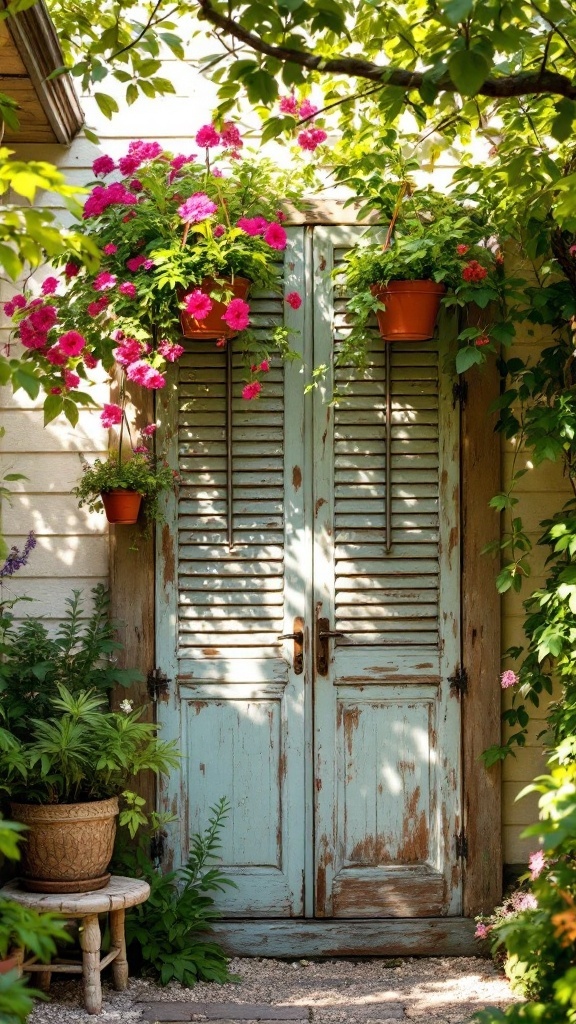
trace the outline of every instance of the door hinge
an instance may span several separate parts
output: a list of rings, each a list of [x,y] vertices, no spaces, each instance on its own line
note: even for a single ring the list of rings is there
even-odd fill
[[[148,693],[153,702],[168,696],[170,679],[159,668],[155,668],[147,675],[147,681]]]
[[[449,677],[450,689],[461,695],[468,693],[468,678],[466,669],[461,666],[458,666],[454,674]]]
[[[458,859],[466,860],[468,856],[468,841],[464,829],[455,835],[456,849],[456,855]]]
[[[454,383],[452,391],[453,401],[453,409],[455,409],[458,403],[463,410],[466,405],[468,393],[468,381],[462,377],[461,379]]]

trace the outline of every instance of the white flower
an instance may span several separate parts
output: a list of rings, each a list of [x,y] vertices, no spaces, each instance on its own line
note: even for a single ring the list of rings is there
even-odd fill
[[[121,711],[127,714],[131,713],[133,709],[133,703],[130,699],[125,699],[120,703],[119,707]]]

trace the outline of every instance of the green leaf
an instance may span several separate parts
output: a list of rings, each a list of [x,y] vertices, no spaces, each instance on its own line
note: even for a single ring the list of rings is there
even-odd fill
[[[555,106],[557,113],[552,122],[550,130],[553,137],[561,142],[567,140],[572,134],[572,126],[576,117],[576,102],[567,98],[562,98]]]
[[[44,405],[44,426],[46,426],[58,416],[63,411],[63,398],[59,395],[48,395],[45,400]]]
[[[449,73],[454,84],[461,94],[465,96],[474,96],[488,77],[490,70],[490,64],[484,56],[475,50],[462,50],[451,55],[448,62]]]
[[[126,93],[126,99],[129,106],[133,104],[138,98],[138,89],[136,85],[132,82],[127,86]]]
[[[40,381],[24,366],[20,366],[13,370],[12,378],[13,380],[13,388],[16,392],[21,386],[26,392],[30,398],[35,399],[40,391]]]
[[[442,4],[446,17],[451,24],[456,25],[468,18],[472,11],[474,0],[445,0]]]
[[[463,373],[472,366],[484,362],[483,357],[479,349],[474,346],[470,345],[459,350],[456,356],[456,372],[459,374]]]
[[[271,104],[277,99],[278,93],[278,86],[274,77],[262,68],[243,77],[250,103],[258,103]]]
[[[94,97],[102,113],[110,120],[113,114],[118,112],[119,108],[117,102],[110,95],[98,92],[94,92]]]
[[[3,268],[10,277],[15,280],[19,277],[23,270],[23,264],[14,250],[7,245],[0,243],[0,268]]]

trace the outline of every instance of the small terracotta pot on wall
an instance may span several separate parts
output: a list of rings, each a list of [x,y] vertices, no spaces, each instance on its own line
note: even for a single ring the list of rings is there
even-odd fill
[[[212,298],[212,308],[207,316],[200,321],[181,309],[180,316],[183,337],[199,340],[207,340],[223,338],[229,339],[234,337],[240,332],[229,327],[222,317],[226,310],[228,303],[216,301]],[[251,287],[251,282],[247,279],[236,276],[233,281],[218,282],[211,278],[203,279],[199,289],[207,295],[213,290],[222,290],[225,284],[232,294],[232,298],[239,298],[245,300]],[[178,296],[181,302],[186,293],[183,289],[178,291]]]
[[[118,797],[84,803],[37,805],[12,803],[11,810],[13,819],[27,825],[26,842],[22,844],[21,876],[23,885],[28,891],[52,893],[88,892],[103,888],[111,877],[107,870],[112,857],[118,811]]]
[[[132,525],[137,523],[142,497],[142,495],[138,492],[120,488],[101,493],[107,519],[109,523],[119,525]]]
[[[6,958],[0,960],[0,975],[6,974],[14,970],[18,971],[19,977],[22,973],[22,966],[24,958],[24,949],[15,949],[10,952]]]
[[[386,309],[377,311],[377,318],[380,334],[385,341],[418,341],[427,340],[433,337],[441,299],[446,290],[444,285],[428,280],[415,281],[390,281],[387,285],[373,284],[370,288],[372,294],[385,304]]]

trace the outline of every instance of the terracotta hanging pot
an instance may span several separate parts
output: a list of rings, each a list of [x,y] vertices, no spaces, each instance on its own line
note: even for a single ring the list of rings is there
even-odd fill
[[[222,317],[226,310],[228,302],[221,302],[212,298],[212,308],[207,316],[200,321],[184,310],[180,311],[182,334],[187,338],[208,340],[222,338],[229,339],[234,337],[240,332],[229,327]],[[210,277],[203,279],[199,287],[201,291],[207,295],[212,291],[217,291],[229,290],[232,298],[246,299],[252,282],[247,279],[236,276],[233,281],[216,281]],[[193,288],[187,291],[179,290],[178,295],[180,302]]]
[[[121,488],[100,493],[108,520],[111,524],[122,525],[132,525],[137,523],[142,497],[139,492]]]
[[[27,890],[35,892],[60,893],[93,891],[105,887],[110,877],[107,869],[112,857],[118,811],[118,798],[72,804],[11,804],[12,819],[27,825],[26,840],[22,847],[21,873],[22,883]]]
[[[22,966],[24,958],[24,950],[19,948],[9,952],[6,958],[0,959],[0,975],[16,970],[19,976],[22,974]]]
[[[441,299],[446,290],[445,286],[429,280],[401,281],[392,280],[387,285],[373,284],[370,288],[372,294],[385,304],[386,310],[377,310],[377,318],[380,334],[385,341],[418,341],[427,340],[433,337]]]

